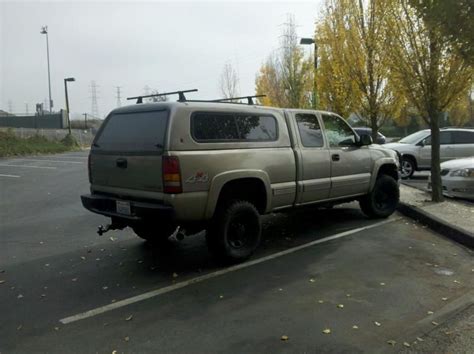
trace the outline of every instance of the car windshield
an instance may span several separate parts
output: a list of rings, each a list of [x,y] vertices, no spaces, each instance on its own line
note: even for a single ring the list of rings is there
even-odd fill
[[[428,131],[419,131],[417,132],[407,136],[399,141],[399,143],[408,144],[415,144],[419,142],[420,140],[425,138],[430,135]]]

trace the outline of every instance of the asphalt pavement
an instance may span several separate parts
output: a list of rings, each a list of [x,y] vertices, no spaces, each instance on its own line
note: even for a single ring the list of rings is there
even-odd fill
[[[241,265],[224,268],[214,262],[207,251],[202,232],[164,249],[157,249],[138,238],[129,230],[109,232],[100,238],[95,232],[98,225],[107,222],[106,218],[91,213],[82,208],[79,195],[88,191],[86,151],[49,156],[0,160],[0,353],[46,352],[51,353],[91,353],[212,352],[240,353],[245,352],[393,352],[403,348],[403,342],[416,347],[417,337],[425,337],[470,306],[474,298],[473,274],[474,264],[471,251],[397,214],[384,221],[366,219],[353,202],[330,209],[304,209],[285,214],[268,215],[264,219],[264,238],[262,246],[251,260]]]

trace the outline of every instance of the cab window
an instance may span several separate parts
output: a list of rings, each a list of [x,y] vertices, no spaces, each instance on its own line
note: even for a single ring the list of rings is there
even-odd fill
[[[337,116],[324,114],[322,115],[325,128],[326,134],[330,147],[334,147],[349,146],[354,145],[356,142],[355,134],[345,121]]]

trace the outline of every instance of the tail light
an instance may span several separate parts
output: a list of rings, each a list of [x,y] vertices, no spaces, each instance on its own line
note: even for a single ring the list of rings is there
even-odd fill
[[[163,181],[164,193],[174,194],[178,193],[182,193],[182,189],[181,180],[179,160],[177,157],[169,156],[163,156],[162,164],[163,176]]]
[[[91,169],[92,167],[91,154],[89,154],[88,157],[88,178],[90,183],[92,184],[92,173]]]

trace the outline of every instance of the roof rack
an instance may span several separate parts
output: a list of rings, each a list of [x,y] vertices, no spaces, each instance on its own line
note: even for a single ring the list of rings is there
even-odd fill
[[[247,99],[248,101],[247,105],[253,105],[255,104],[253,100],[253,98],[267,97],[265,96],[267,95],[254,95],[250,96],[234,97],[229,98],[225,98],[208,101],[211,102],[224,102],[243,99]],[[231,101],[230,103],[232,103]]]
[[[191,89],[187,90],[183,90],[171,92],[162,93],[147,95],[132,97],[128,97],[127,100],[137,99],[137,104],[139,104],[143,103],[143,98],[155,97],[171,95],[175,95],[175,94],[179,95],[178,102],[182,102],[187,101],[185,96],[184,93],[195,92],[199,91],[197,90],[199,89]]]

